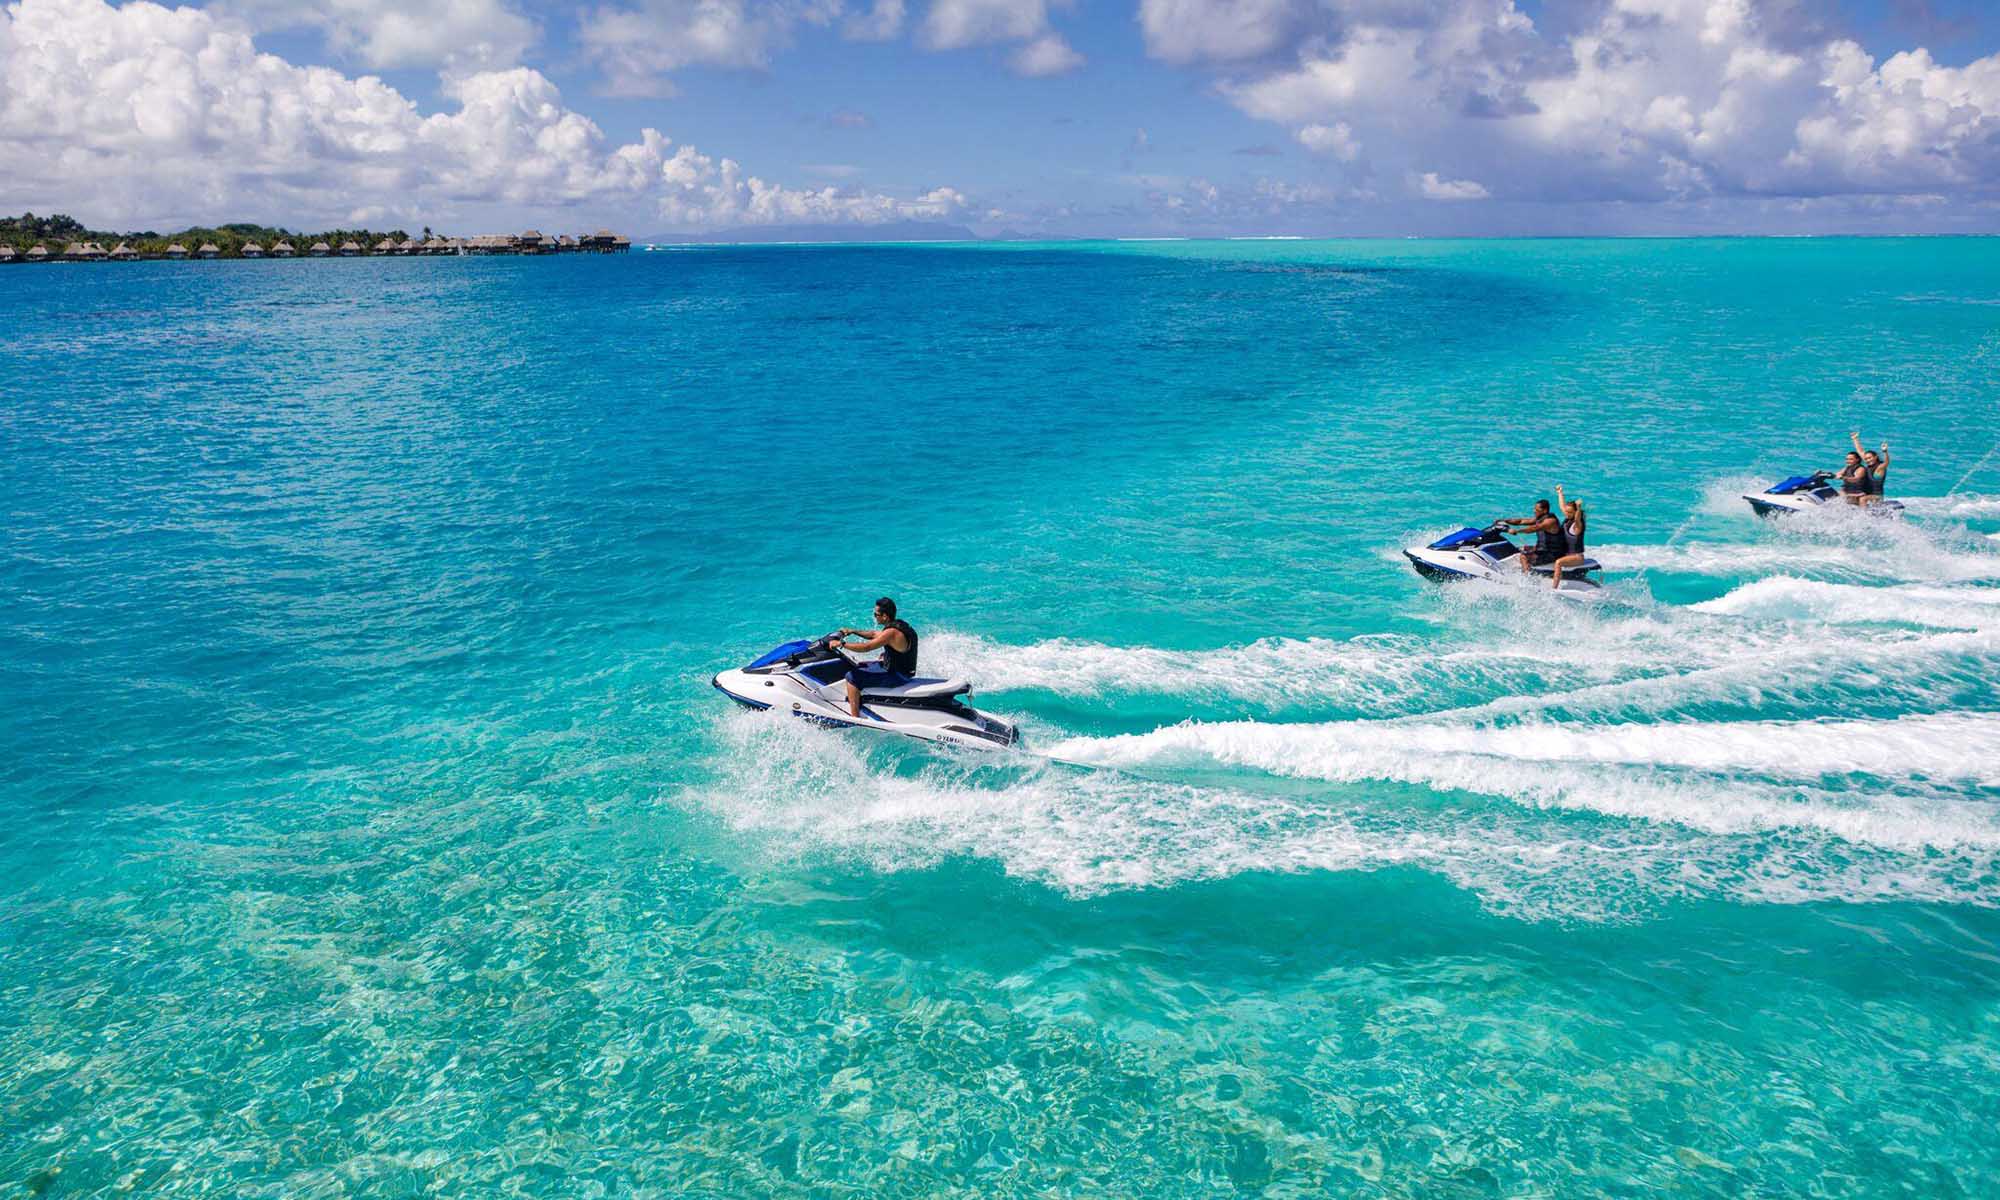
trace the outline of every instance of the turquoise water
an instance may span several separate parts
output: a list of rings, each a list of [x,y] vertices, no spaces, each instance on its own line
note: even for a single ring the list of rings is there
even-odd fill
[[[0,695],[0,1191],[48,1195],[433,1196],[1995,1195],[2000,1180],[2000,454],[2000,241],[1146,243],[1134,245],[706,249],[605,259],[157,264],[0,270]],[[732,711],[707,681],[782,639],[860,623],[885,591],[925,633],[925,667],[962,673],[1046,755],[959,757]],[[1584,499],[1617,602],[1586,612],[1534,593],[1435,589],[1406,569],[1399,546],[1525,506],[1560,483]],[[1760,525],[1736,495],[1755,482],[1836,462],[1852,427],[1892,445],[1906,523],[1831,515]]]

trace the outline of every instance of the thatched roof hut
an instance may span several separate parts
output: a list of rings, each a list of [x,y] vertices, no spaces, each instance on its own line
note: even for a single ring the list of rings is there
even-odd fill
[[[412,254],[416,253],[421,249],[421,245],[414,238],[406,238],[398,247],[399,252],[405,254]]]
[[[18,255],[12,246],[4,245],[0,245],[0,262],[13,262]]]
[[[332,248],[327,242],[321,241],[313,244],[309,249],[310,254],[318,256],[324,256],[331,253]]]
[[[219,247],[213,243],[202,243],[197,252],[197,257],[204,259],[213,259],[219,257],[221,252]]]
[[[103,258],[105,253],[102,247],[93,242],[69,243],[64,252],[63,257],[72,261],[91,261]]]
[[[373,246],[373,252],[379,254],[392,253],[397,250],[398,244],[392,239],[386,237]]]
[[[139,257],[138,253],[125,243],[121,241],[110,251],[108,257],[113,260],[124,261],[136,261]]]
[[[350,239],[342,243],[339,249],[339,253],[344,256],[350,256],[360,254],[362,250],[361,245]]]
[[[273,256],[280,257],[289,257],[295,254],[294,247],[287,241],[281,240],[274,243],[270,251]]]
[[[264,251],[260,244],[253,242],[246,242],[241,248],[240,252],[243,257],[263,257]]]
[[[27,261],[46,261],[50,256],[46,246],[38,244],[28,250],[25,256]]]
[[[176,259],[185,258],[188,253],[185,247],[177,243],[172,243],[166,249],[165,254],[171,259]]]

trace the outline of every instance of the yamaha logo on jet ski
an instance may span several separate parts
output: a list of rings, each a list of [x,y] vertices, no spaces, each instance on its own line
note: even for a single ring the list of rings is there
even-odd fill
[[[1422,577],[1439,582],[1474,580],[1546,590],[1566,599],[1595,600],[1604,596],[1601,584],[1588,575],[1603,568],[1594,558],[1565,568],[1560,584],[1551,588],[1552,564],[1521,567],[1521,550],[1503,534],[1497,523],[1482,529],[1464,527],[1425,546],[1408,548],[1404,552],[1413,567]]]
[[[861,660],[837,645],[837,636],[783,643],[742,668],[723,671],[712,678],[713,686],[743,706],[760,710],[773,708],[831,728],[868,728],[934,742],[984,749],[1018,746],[1021,737],[1015,725],[972,708],[962,699],[972,691],[970,683],[960,678],[913,678],[861,691],[860,717],[850,715],[846,694],[846,678]]]

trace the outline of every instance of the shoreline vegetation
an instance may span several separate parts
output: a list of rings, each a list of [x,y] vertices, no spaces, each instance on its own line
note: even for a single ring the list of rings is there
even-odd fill
[[[630,250],[631,240],[604,228],[590,234],[553,236],[532,230],[523,233],[448,237],[424,227],[416,237],[404,229],[338,229],[308,233],[247,223],[191,228],[168,234],[151,231],[122,233],[89,229],[68,215],[39,217],[27,212],[19,217],[0,217],[0,264],[64,261],[161,261],[311,257],[370,257],[426,255],[531,255],[573,253],[624,253]]]

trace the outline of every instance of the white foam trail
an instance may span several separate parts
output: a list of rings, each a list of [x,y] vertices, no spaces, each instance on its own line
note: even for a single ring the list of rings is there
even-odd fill
[[[1966,519],[1973,518],[2000,517],[2000,496],[1973,494],[1961,494],[1954,496],[1932,497],[1909,496],[1900,498],[1908,510],[1914,513]]]
[[[1039,689],[1071,696],[1097,696],[1112,692],[1134,692],[1263,700],[1319,699],[1404,692],[1424,667],[1418,645],[1411,640],[1386,636],[1348,640],[1267,638],[1242,646],[1203,650],[1171,650],[1148,647],[1120,647],[1069,639],[1056,639],[1014,647],[979,637],[940,631],[926,640],[926,650],[953,673],[967,675],[984,691]]]
[[[1370,779],[1369,765],[1383,755],[1470,756],[1542,764],[1563,762],[1686,768],[1715,773],[1753,773],[1769,778],[1810,781],[1857,773],[1888,779],[1922,778],[2000,787],[2000,713],[1917,714],[1888,720],[1842,720],[1634,723],[1603,725],[1535,721],[1503,726],[1439,722],[1362,721],[1298,724],[1244,721],[1182,724],[1142,734],[1067,739],[1048,748],[1052,756],[1105,765],[1237,765],[1325,779]]]
[[[942,631],[925,640],[929,661],[952,674],[967,676],[982,694],[1015,690],[1043,690],[1074,699],[1113,695],[1162,695],[1273,706],[1289,704],[1413,710],[1432,707],[1442,698],[1498,691],[1532,692],[1624,678],[1667,653],[1657,622],[1641,619],[1560,625],[1508,608],[1497,627],[1490,615],[1481,622],[1501,639],[1458,648],[1408,637],[1373,635],[1350,639],[1266,639],[1243,646],[1198,650],[1120,647],[1063,639],[1018,646]]]
[[[1874,596],[1812,589],[1840,587],[1796,581],[1780,587],[1761,580],[1686,612],[1551,625],[1531,619],[1497,623],[1480,631],[1500,640],[1451,650],[1404,638],[1301,642],[1274,640],[1246,648],[1185,652],[1061,642],[1016,647],[940,632],[936,663],[970,677],[981,693],[1036,687],[1074,698],[1129,693],[1345,708],[1380,715],[1433,713],[1445,705],[1460,718],[1545,711],[1669,713],[1690,704],[1766,705],[1811,699],[1841,685],[1864,685],[1872,701],[1928,708],[1950,703],[1994,669],[2000,654],[2000,590],[1916,592],[1889,603],[1908,604],[1902,622],[1965,632],[1921,633],[1901,627],[1866,628],[1880,617]],[[1787,603],[1822,605],[1818,616],[1774,621]],[[1856,626],[1831,623],[1851,616]]]
[[[1851,696],[1862,689],[1871,704],[1941,705],[1951,703],[1960,691],[1990,686],[2000,654],[2000,631],[1986,630],[1860,640],[1830,635],[1825,626],[1799,625],[1799,638],[1775,642],[1760,650],[1730,656],[1718,665],[1597,685],[1560,693],[1508,696],[1455,710],[1450,715],[1461,719],[1524,714],[1556,710],[1572,712],[1672,714],[1694,704],[1724,704],[1765,707],[1817,698],[1832,686]]]
[[[1863,773],[1904,782],[1920,777],[1988,787],[2000,782],[2000,718],[1984,715],[1913,718],[1892,722],[1690,723],[1602,726],[1529,725],[1509,728],[1364,722],[1294,725],[1251,722],[1189,723],[1137,735],[1069,739],[1047,748],[1057,758],[1129,769],[1237,768],[1287,777],[1349,783],[1385,780],[1500,797],[1519,803],[1684,825],[1719,835],[1789,827],[1816,829],[1858,844],[1912,852],[1941,848],[2000,849],[2000,823],[1992,806],[1940,798],[1874,797],[1866,804],[1841,803],[1824,793],[1735,778],[1704,779],[1658,771],[1667,766],[1710,774],[1750,772],[1767,778],[1817,781],[1836,774]],[[1642,770],[1605,770],[1609,766],[1637,766]]]
[[[1958,552],[1921,538],[1898,537],[1885,531],[1873,539],[1875,546],[1844,542],[1782,539],[1748,543],[1692,543],[1673,546],[1603,545],[1593,553],[1610,568],[1730,577],[1755,575],[1831,573],[1853,579],[1960,582],[2000,579],[2000,556],[1974,547]]]
[[[1754,475],[1745,473],[1714,479],[1704,486],[1697,510],[1714,515],[1737,517],[1752,515],[1744,496],[1762,491],[1780,480],[1783,475]]]
[[[1725,825],[1748,832],[1717,836],[1681,825],[1587,821],[1526,806],[1478,810],[1370,791],[1292,793],[1155,780],[1114,772],[1083,772],[990,759],[932,762],[914,774],[881,769],[882,741],[823,731],[763,714],[734,714],[721,721],[719,772],[714,783],[684,798],[714,812],[777,859],[832,858],[883,871],[929,868],[954,857],[991,861],[1011,874],[1081,896],[1266,872],[1339,872],[1407,866],[1438,874],[1477,894],[1489,908],[1529,918],[1601,919],[1630,915],[1671,897],[1724,895],[1759,903],[1898,898],[2000,904],[2000,858],[1989,848],[1958,845],[1905,854],[1874,843],[1836,842],[1819,829],[1758,825],[1739,814]],[[1673,802],[1664,788],[1658,796],[1626,793],[1663,806]]]
[[[1948,587],[1913,585],[1874,587],[1822,582],[1781,575],[1747,583],[1718,598],[1690,606],[1694,611],[1778,621],[1815,621],[1838,624],[1877,623],[1916,625],[1945,629],[1982,629],[2000,625],[2000,588]]]

